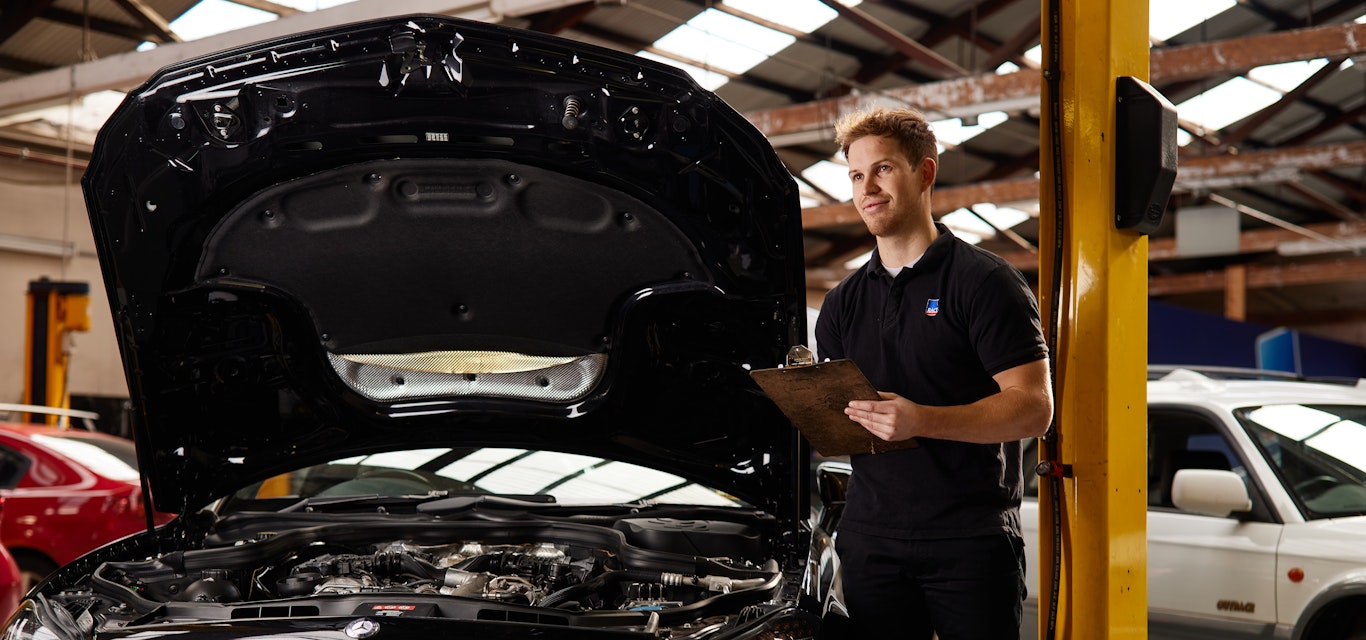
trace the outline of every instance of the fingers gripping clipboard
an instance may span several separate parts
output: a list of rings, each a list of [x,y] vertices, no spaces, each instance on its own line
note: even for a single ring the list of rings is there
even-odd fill
[[[880,400],[880,396],[855,364],[848,360],[834,360],[815,364],[791,366],[751,371],[751,376],[755,381],[802,433],[818,453],[824,456],[835,456],[859,453],[877,453],[919,446],[913,438],[905,441],[889,442],[878,439],[843,413],[850,400]]]

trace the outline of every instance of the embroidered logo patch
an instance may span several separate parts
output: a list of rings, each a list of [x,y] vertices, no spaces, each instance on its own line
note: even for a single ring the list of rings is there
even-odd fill
[[[925,316],[936,317],[939,312],[939,299],[928,299],[925,309]]]

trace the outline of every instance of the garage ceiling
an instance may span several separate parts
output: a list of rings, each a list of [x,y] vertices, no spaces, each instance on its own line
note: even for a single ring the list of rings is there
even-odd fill
[[[973,134],[942,151],[935,213],[1030,274],[1036,273],[1039,73],[1035,62],[1041,21],[1039,0],[866,0],[850,8],[835,0],[822,0],[831,19],[810,31],[769,10],[792,6],[783,0],[628,0],[585,2],[542,0],[363,0],[310,14],[266,0],[236,1],[283,17],[277,22],[181,45],[170,24],[198,0],[5,0],[0,3],[0,155],[66,165],[68,153],[79,170],[88,154],[88,141],[59,127],[38,127],[31,109],[60,103],[100,89],[128,89],[167,61],[273,35],[271,28],[290,31],[392,12],[424,11],[480,18],[654,56],[707,71],[717,93],[763,130],[803,185],[808,281],[814,302],[872,248],[872,241],[838,187],[818,179],[819,169],[841,176],[830,127],[840,114],[870,103],[915,105],[929,114],[945,139]],[[1150,296],[1205,311],[1223,312],[1227,283],[1246,281],[1246,319],[1285,326],[1366,325],[1366,80],[1366,0],[1242,0],[1151,46],[1150,82],[1180,108],[1184,133],[1176,189],[1162,227],[1150,241]],[[737,19],[771,35],[783,46],[747,69],[734,70],[728,42],[679,48],[664,36]],[[1227,249],[1192,249],[1190,230],[1211,211],[1238,228]],[[1240,83],[1267,96],[1250,115],[1213,96]],[[151,52],[130,54],[144,41],[162,44]],[[759,36],[740,43],[745,50],[761,47]],[[1283,63],[1304,63],[1286,77]]]

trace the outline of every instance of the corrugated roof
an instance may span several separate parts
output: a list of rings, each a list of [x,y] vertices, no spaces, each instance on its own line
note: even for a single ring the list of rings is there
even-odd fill
[[[1366,315],[1366,259],[1349,253],[1304,257],[1278,255],[1275,241],[1305,237],[1249,215],[1239,218],[1248,248],[1235,255],[1189,258],[1175,255],[1171,220],[1185,207],[1207,206],[1212,195],[1243,204],[1271,217],[1308,227],[1314,233],[1366,235],[1366,123],[1366,30],[1351,31],[1366,10],[1366,0],[1256,0],[1230,3],[1213,16],[1196,16],[1189,28],[1154,45],[1154,83],[1172,102],[1183,103],[1248,70],[1220,67],[1226,59],[1293,60],[1299,51],[1324,51],[1334,66],[1304,88],[1280,87],[1267,108],[1212,131],[1191,131],[1197,139],[1182,150],[1182,165],[1203,176],[1201,186],[1174,195],[1165,226],[1150,240],[1152,290],[1170,300],[1217,311],[1223,296],[1218,285],[1170,278],[1217,271],[1234,264],[1250,268],[1249,314],[1282,320],[1328,312]],[[841,15],[808,34],[779,26],[795,42],[748,70],[732,73],[716,93],[766,128],[776,109],[821,104],[798,113],[783,113],[783,122],[805,119],[811,129],[767,131],[795,174],[835,154],[827,116],[861,101],[906,102],[908,95],[960,96],[931,115],[980,113],[1000,106],[974,107],[969,96],[993,95],[1010,108],[1006,120],[943,152],[938,187],[942,202],[994,198],[1027,204],[1038,161],[1037,78],[1029,85],[1027,71],[993,80],[992,71],[1004,60],[1025,64],[1023,54],[1038,45],[1039,2],[1032,0],[866,0],[853,9],[887,30]],[[0,81],[78,62],[85,32],[97,58],[133,50],[152,30],[111,0],[36,0],[34,16],[0,41]],[[630,0],[626,2],[510,2],[506,22],[633,52],[646,48],[709,8],[740,16],[746,13],[719,0]],[[849,207],[827,206],[807,211],[809,283],[817,287],[845,272],[844,261],[867,250],[872,243]],[[987,234],[982,243],[1028,269],[1032,255],[1007,234]],[[0,117],[0,149],[36,145],[32,128],[20,138],[14,117]],[[190,9],[195,0],[150,0],[146,3],[169,22]],[[707,49],[664,54],[703,65],[723,62]],[[1037,243],[1037,221],[1031,217],[1010,229],[1026,242]],[[1286,270],[1308,264],[1313,273],[1296,272],[1303,285],[1274,284]],[[1237,173],[1261,160],[1281,169],[1270,177]],[[962,80],[922,53],[926,50],[969,73]],[[1154,11],[1177,12],[1188,4],[1176,0],[1153,0]],[[1332,163],[1315,160],[1315,151],[1331,154]],[[811,187],[813,203],[825,197]],[[1325,295],[1324,286],[1344,293]],[[260,6],[264,0],[238,0]],[[786,8],[800,0],[781,0]]]

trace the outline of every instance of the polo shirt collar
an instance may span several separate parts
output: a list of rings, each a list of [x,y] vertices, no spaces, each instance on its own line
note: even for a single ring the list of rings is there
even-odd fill
[[[938,267],[950,253],[952,244],[955,242],[956,238],[946,225],[938,222],[934,222],[939,235],[927,248],[925,252],[912,268],[919,270],[928,270]],[[878,249],[875,247],[870,258],[863,268],[866,276],[878,278],[890,276],[883,267]]]

